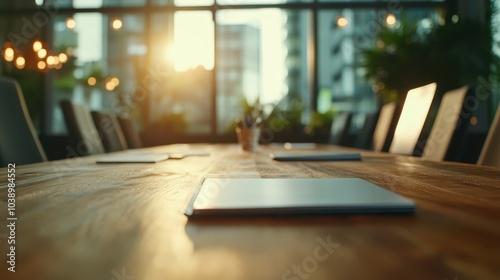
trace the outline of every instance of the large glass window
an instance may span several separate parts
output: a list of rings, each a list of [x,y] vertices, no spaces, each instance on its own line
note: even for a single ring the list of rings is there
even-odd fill
[[[316,0],[319,2],[340,3],[338,2],[380,2],[380,3],[385,5],[389,5],[392,7],[400,7],[401,2],[443,2],[440,0],[367,0],[349,0],[345,1],[333,0]]]
[[[180,6],[205,6],[212,5],[214,2],[214,0],[175,0],[174,3],[175,5]]]
[[[177,136],[204,135],[218,139],[223,135],[234,136],[232,129],[234,119],[242,116],[243,100],[251,104],[259,101],[267,114],[277,107],[282,117],[289,111],[299,111],[294,120],[300,125],[308,123],[311,111],[326,112],[330,110],[370,111],[375,109],[376,102],[371,83],[366,81],[359,52],[363,47],[375,44],[376,26],[389,14],[393,14],[396,25],[403,13],[417,20],[426,20],[436,15],[434,1],[418,1],[400,11],[401,6],[389,6],[393,1],[285,0],[41,0],[9,0],[0,2],[0,41],[2,49],[0,72],[32,83],[23,83],[30,112],[38,128],[45,134],[65,134],[65,126],[59,106],[60,100],[67,99],[86,104],[93,110],[107,110],[117,113],[129,114],[144,129],[167,132]],[[6,10],[23,10],[10,15]]]
[[[152,0],[153,4],[163,6],[173,5],[181,7],[192,6],[208,6],[214,4],[214,0]]]
[[[40,2],[51,2],[59,7],[63,8],[67,7],[80,8],[99,8],[104,7],[123,6],[127,7],[128,6],[144,6],[147,0],[54,0],[50,1],[44,0],[37,0]]]
[[[217,0],[217,3],[222,4],[235,5],[240,4],[238,5],[247,4],[279,4],[286,3],[309,2],[313,2],[313,0]]]
[[[260,9],[256,10],[225,10],[218,12],[217,17],[217,116],[218,133],[229,131],[235,119],[241,117],[243,100],[250,105],[257,103],[265,108],[271,108],[277,106],[287,106],[293,101],[301,101],[306,114],[311,91],[310,72],[308,58],[310,17],[308,11],[289,11],[277,9]]]
[[[52,114],[52,133],[58,134],[65,131],[64,121],[58,103],[66,98],[89,106],[91,110],[104,109],[119,113],[129,113],[131,108],[126,101],[131,99],[136,87],[137,77],[139,71],[137,62],[146,59],[147,47],[145,43],[144,33],[145,27],[143,15],[131,14],[76,13],[72,16],[59,15],[54,19],[53,40],[53,48],[39,66],[39,70],[48,71],[53,78]]]
[[[357,113],[375,112],[379,105],[372,81],[368,81],[364,70],[362,53],[364,49],[372,48],[377,45],[377,35],[382,27],[388,27],[395,28],[402,24],[402,20],[419,23],[423,28],[429,27],[431,22],[437,22],[438,15],[435,10],[428,10],[414,9],[410,10],[396,9],[389,9],[385,6],[380,9],[347,9],[318,11],[318,86],[321,93],[318,97],[318,111],[332,110],[337,112],[346,111]],[[354,118],[352,123],[353,129],[358,131],[363,125],[363,119]]]
[[[214,45],[214,25],[211,11],[178,11],[172,16],[168,14],[158,14],[153,17],[154,30],[152,39],[157,45],[154,50],[151,66],[151,69],[162,69],[161,74],[158,78],[158,86],[153,86],[150,105],[150,119],[157,127],[163,130],[170,130],[175,133],[200,134],[209,134],[212,128],[211,122],[214,109],[211,102],[213,93]]]

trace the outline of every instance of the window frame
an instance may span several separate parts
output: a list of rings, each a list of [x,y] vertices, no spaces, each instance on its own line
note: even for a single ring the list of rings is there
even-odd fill
[[[276,8],[284,10],[303,10],[311,12],[312,18],[312,34],[313,42],[311,58],[312,70],[311,76],[312,86],[312,92],[310,98],[311,110],[316,112],[319,89],[318,77],[318,10],[332,10],[349,8],[354,10],[363,9],[383,9],[392,4],[397,4],[404,8],[446,8],[449,4],[447,0],[410,2],[389,0],[385,1],[359,1],[349,2],[333,0],[329,2],[314,0],[310,2],[296,2],[265,4],[219,4],[217,0],[212,5],[202,6],[176,6],[172,3],[165,5],[154,4],[154,0],[146,0],[146,4],[142,6],[107,6],[96,8],[57,7],[57,14],[72,15],[78,13],[100,13],[106,15],[135,14],[143,14],[145,22],[145,42],[150,43],[152,38],[151,27],[153,15],[160,13],[174,13],[180,11],[211,11],[214,24],[214,58],[215,64],[212,73],[212,85],[210,97],[211,101],[211,117],[210,124],[211,128],[209,134],[197,135],[188,134],[175,136],[170,140],[181,142],[231,142],[235,135],[219,135],[217,127],[217,58],[217,20],[216,13],[222,10]],[[52,83],[52,74],[44,76],[43,97],[41,112],[40,135],[45,136],[51,136],[52,108],[50,91]],[[44,7],[22,8],[16,8],[8,7],[0,11],[0,15],[17,15],[21,16],[38,12]],[[40,37],[44,40],[50,39],[50,33],[42,29]],[[146,54],[146,61],[152,62],[151,51]]]

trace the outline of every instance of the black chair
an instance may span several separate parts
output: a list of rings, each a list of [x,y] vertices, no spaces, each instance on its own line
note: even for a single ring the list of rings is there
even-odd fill
[[[347,142],[350,123],[352,118],[352,112],[341,112],[336,115],[332,123],[330,137],[328,143],[334,145],[339,145],[344,146],[348,144]]]
[[[3,168],[10,163],[14,163],[18,165],[47,161],[47,158],[31,121],[20,86],[15,80],[8,78],[0,77],[0,163]]]
[[[127,150],[128,148],[126,140],[119,123],[117,117],[113,114],[100,111],[93,111],[91,113],[94,124],[98,131],[105,150],[107,153],[112,152]]]
[[[491,126],[485,142],[484,144],[479,158],[477,164],[482,165],[486,165],[500,167],[500,103],[495,116],[495,118]]]
[[[65,99],[64,101],[60,102],[69,136],[71,144],[75,149],[79,156],[84,156],[104,153],[104,148],[99,135],[92,119],[91,114],[87,106],[75,103]]]
[[[139,136],[139,135],[134,128],[132,121],[129,118],[121,116],[118,116],[117,118],[126,141],[127,145],[129,149],[135,149],[142,148],[143,146],[142,142]]]
[[[364,114],[364,123],[359,134],[356,139],[354,146],[357,148],[365,149],[369,150],[373,149],[373,136],[376,128],[380,113],[380,111],[376,111],[378,112]]]

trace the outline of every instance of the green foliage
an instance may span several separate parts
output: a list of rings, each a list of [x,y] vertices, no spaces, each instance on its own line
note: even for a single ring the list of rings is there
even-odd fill
[[[478,22],[465,20],[462,20],[455,24],[447,24],[436,28],[429,34],[428,39],[430,43],[429,56],[429,61],[433,64],[428,69],[431,76],[446,90],[459,87],[468,84],[474,84],[479,76],[486,77],[489,75],[489,71],[491,60],[491,35],[488,27]]]
[[[261,119],[262,126],[271,129],[273,132],[278,133],[302,132],[302,112],[304,109],[304,104],[300,98],[290,98],[286,96],[276,104],[262,104],[259,97],[254,103],[250,103],[245,97],[242,98],[241,105],[242,112],[241,116],[241,120],[244,120],[248,116],[252,122],[259,118]],[[234,131],[236,124],[233,122],[227,126],[227,131]]]
[[[399,28],[382,27],[377,40],[377,46],[371,49],[365,50],[363,54],[364,66],[366,70],[366,77],[375,81],[380,91],[386,99],[394,99],[395,94],[406,91],[411,88],[429,82],[431,79],[425,69],[428,62],[429,50],[428,44],[423,37],[418,31],[416,24],[403,20]]]
[[[68,91],[72,91],[74,88],[76,84],[76,79],[71,75],[66,75],[56,80],[54,85],[56,89],[64,90]]]
[[[444,25],[435,24],[433,28],[427,33],[419,32],[416,24],[403,19],[400,26],[396,28],[382,27],[377,39],[377,46],[363,51],[363,65],[366,70],[366,77],[374,81],[379,91],[386,101],[397,98],[400,94],[405,94],[409,89],[436,81],[442,90],[447,90],[468,84],[472,84],[476,81],[478,76],[488,77],[491,60],[491,35],[488,27],[476,21],[461,20],[457,23],[448,23]]]
[[[324,113],[314,112],[311,113],[311,116],[309,124],[305,127],[305,133],[309,135],[315,135],[313,134],[324,133],[322,132],[329,134],[330,132],[331,125],[335,116],[336,116],[337,112],[333,110],[331,110]],[[321,131],[324,130],[326,131]]]
[[[301,129],[302,125],[301,119],[302,117],[302,112],[304,108],[303,101],[299,98],[288,98],[284,97],[276,106],[274,106],[271,112],[264,120],[265,125],[273,130],[278,131],[292,131],[295,129]]]
[[[241,103],[242,110],[243,112],[242,116],[243,120],[246,116],[250,116],[252,120],[254,120],[259,117],[263,117],[263,107],[260,102],[260,97],[256,99],[256,101],[252,104],[249,103],[247,99],[243,96]]]

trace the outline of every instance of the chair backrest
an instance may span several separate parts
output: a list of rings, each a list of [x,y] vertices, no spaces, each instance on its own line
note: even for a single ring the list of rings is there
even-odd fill
[[[341,112],[335,116],[333,121],[332,124],[330,133],[329,144],[338,145],[344,145],[348,135],[349,127],[352,117],[352,113],[348,112]]]
[[[480,165],[486,165],[500,167],[500,102],[494,119],[492,124],[490,128],[485,142],[481,151],[481,153],[477,163]]]
[[[423,151],[422,158],[435,161],[444,161],[453,137],[464,137],[464,135],[456,135],[459,130],[457,129],[459,125],[464,125],[461,116],[463,109],[464,100],[467,94],[469,87],[465,86],[454,90],[446,92],[443,96],[433,125],[428,139],[427,140]]]
[[[389,152],[399,154],[412,155],[414,152],[431,106],[437,87],[436,83],[433,83],[413,89],[408,92],[401,114],[396,127],[393,139],[390,146]]]
[[[395,111],[397,106],[395,102],[391,102],[384,105],[381,109],[375,129],[373,136],[373,149],[376,151],[382,151],[385,142],[388,135],[392,120],[393,120]]]
[[[3,77],[0,77],[0,167],[4,167],[11,162],[19,165],[47,161],[46,156],[30,118],[20,86],[15,80]]]
[[[129,118],[121,116],[118,116],[118,120],[124,136],[128,147],[129,149],[133,149],[142,148],[143,146],[142,142],[139,136],[139,135],[134,128],[132,121]]]
[[[104,148],[97,130],[92,119],[90,111],[87,106],[75,103],[65,99],[64,101],[60,102],[68,132],[72,146],[76,148],[78,155],[83,156],[104,153]]]
[[[364,114],[364,123],[362,128],[359,134],[356,139],[355,146],[355,147],[363,149],[369,149],[369,150],[373,148],[373,140],[374,132],[376,128],[380,112],[381,111],[376,111],[378,112]]]
[[[98,131],[106,153],[120,151],[128,149],[124,134],[123,133],[117,118],[116,115],[100,111],[91,112],[94,124]]]

